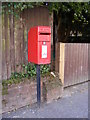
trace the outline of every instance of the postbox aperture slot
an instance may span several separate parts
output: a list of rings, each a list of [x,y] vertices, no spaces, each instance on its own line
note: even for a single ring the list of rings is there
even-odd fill
[[[50,35],[50,33],[39,33],[39,35]]]

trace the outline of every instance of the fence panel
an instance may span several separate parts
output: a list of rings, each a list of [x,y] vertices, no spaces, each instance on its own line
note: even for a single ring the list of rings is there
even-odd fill
[[[89,55],[88,51],[89,45],[88,43],[62,43],[58,42],[60,43],[56,43],[56,49],[55,64],[55,71],[59,73],[59,78],[63,84],[64,86],[65,87],[73,85],[84,82],[90,80],[89,77],[89,67],[88,69],[89,61],[89,57],[88,53]]]
[[[28,56],[27,49],[28,33],[29,29],[33,26],[40,25],[50,25],[49,17],[50,19],[49,10],[45,7],[36,7],[33,9],[27,9],[23,11],[20,15],[20,19],[16,19],[14,15],[12,14],[11,16],[9,13],[9,15],[5,13],[3,16],[2,14],[2,80],[11,78],[10,77],[12,72],[21,72],[22,70],[21,64],[27,64]],[[8,10],[4,10],[6,11]]]
[[[77,43],[65,43],[65,52],[64,67],[64,85],[65,87],[68,86],[83,82],[87,81],[88,79],[88,44],[83,43],[85,44],[80,43],[76,44]]]

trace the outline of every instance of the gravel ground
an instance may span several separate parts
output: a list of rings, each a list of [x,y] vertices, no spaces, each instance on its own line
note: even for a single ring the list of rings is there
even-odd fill
[[[29,107],[24,107],[15,111],[8,113],[3,114],[3,118],[88,118],[88,82],[81,84],[66,88],[63,93],[62,98],[61,98],[57,100],[55,100],[48,104],[44,103],[42,104],[40,108],[36,107],[36,105],[31,106],[33,107],[27,106]]]

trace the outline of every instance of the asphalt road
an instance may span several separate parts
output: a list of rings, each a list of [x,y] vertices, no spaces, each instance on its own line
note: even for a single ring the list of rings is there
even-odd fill
[[[65,91],[61,99],[55,100],[48,104],[42,104],[40,108],[37,108],[36,105],[31,107],[26,107],[19,109],[16,111],[10,112],[12,113],[7,113],[3,114],[3,118],[88,118],[88,84],[87,82],[85,83],[71,87],[65,89]]]

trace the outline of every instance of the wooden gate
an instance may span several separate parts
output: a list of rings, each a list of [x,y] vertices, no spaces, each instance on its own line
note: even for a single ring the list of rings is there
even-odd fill
[[[77,43],[57,43],[56,46],[56,65],[55,65],[56,67],[55,68],[58,73],[59,71],[59,77],[61,80],[64,86],[65,87],[80,83],[84,82],[88,80],[88,71],[89,73],[88,68],[88,44],[83,43],[85,44],[80,43],[76,44]]]

